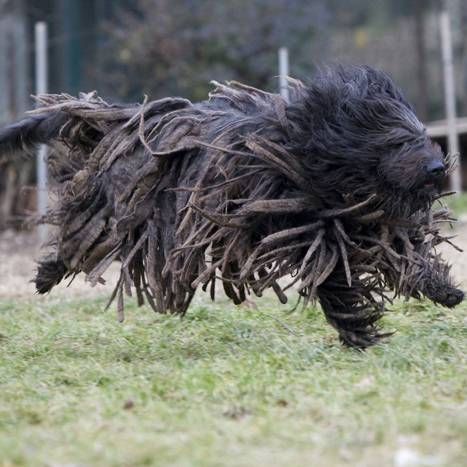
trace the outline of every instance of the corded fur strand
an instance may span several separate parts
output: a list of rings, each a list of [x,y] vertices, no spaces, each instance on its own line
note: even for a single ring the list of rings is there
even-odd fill
[[[385,74],[367,67],[338,67],[322,73],[307,85],[290,79],[290,104],[278,96],[235,82],[216,85],[208,101],[196,104],[182,98],[168,98],[127,107],[110,105],[93,93],[74,98],[68,95],[39,95],[39,108],[30,113],[37,118],[60,120],[60,128],[47,142],[55,147],[48,164],[57,184],[58,202],[44,220],[58,227],[52,255],[40,262],[36,282],[39,293],[47,292],[64,277],[84,272],[91,285],[96,285],[112,262],[121,261],[121,275],[111,299],[116,299],[119,319],[123,320],[124,296],[135,293],[139,304],[148,303],[156,312],[185,314],[197,287],[208,290],[213,300],[218,283],[233,302],[240,305],[251,292],[258,296],[271,287],[282,304],[286,302],[285,290],[295,285],[304,304],[318,298],[329,323],[337,330],[343,343],[363,349],[387,334],[378,330],[375,323],[382,315],[391,290],[394,296],[426,296],[438,303],[454,307],[464,295],[452,285],[448,268],[434,249],[445,240],[439,226],[450,219],[446,208],[431,209],[438,192],[425,180],[425,162],[444,159],[437,147],[433,146],[409,104]]]

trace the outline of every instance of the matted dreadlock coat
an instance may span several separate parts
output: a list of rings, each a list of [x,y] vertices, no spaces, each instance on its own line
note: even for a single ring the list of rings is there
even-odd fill
[[[374,325],[383,313],[388,290],[407,297],[424,295],[444,305],[455,306],[464,295],[452,286],[448,267],[434,250],[445,239],[440,233],[440,223],[449,220],[446,208],[432,209],[447,161],[430,141],[422,124],[387,75],[367,67],[340,67],[324,72],[307,85],[290,79],[290,100],[235,82],[217,84],[208,101],[194,104],[182,98],[168,98],[131,106],[109,105],[92,92],[77,99],[67,95],[44,95],[37,98],[41,106],[26,119],[4,130],[0,137],[0,149],[9,151],[43,142],[53,147],[48,166],[56,182],[58,201],[43,220],[58,227],[51,254],[40,262],[36,282],[39,293],[47,292],[64,277],[84,272],[91,285],[96,285],[112,262],[121,261],[121,274],[112,298],[117,297],[119,314],[123,320],[123,297],[134,289],[139,305],[147,301],[157,312],[185,313],[199,285],[214,298],[217,282],[237,305],[251,292],[259,296],[270,287],[284,304],[288,287],[296,287],[305,303],[318,298],[329,322],[336,328],[343,343],[364,348],[383,336]]]

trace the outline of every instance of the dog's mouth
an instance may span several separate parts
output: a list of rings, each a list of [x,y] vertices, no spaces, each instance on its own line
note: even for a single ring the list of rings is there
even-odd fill
[[[436,179],[429,179],[422,182],[419,186],[419,191],[421,191],[426,194],[430,195],[431,194],[437,194],[441,192],[443,184],[443,178],[438,178]]]

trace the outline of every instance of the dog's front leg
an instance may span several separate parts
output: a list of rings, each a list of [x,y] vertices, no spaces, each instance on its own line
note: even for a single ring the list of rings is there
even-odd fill
[[[327,320],[338,332],[340,340],[346,345],[363,349],[378,342],[380,338],[388,336],[390,334],[379,332],[375,322],[381,318],[384,311],[382,303],[376,300],[369,282],[365,283],[357,278],[349,288],[343,267],[338,266],[331,275],[318,289],[318,297]]]
[[[450,275],[450,268],[448,264],[436,256],[433,261],[425,263],[420,269],[420,273],[414,276],[415,283],[409,284],[410,288],[410,294],[414,297],[419,299],[422,294],[434,302],[450,308],[459,304],[464,299],[464,292],[455,286]]]

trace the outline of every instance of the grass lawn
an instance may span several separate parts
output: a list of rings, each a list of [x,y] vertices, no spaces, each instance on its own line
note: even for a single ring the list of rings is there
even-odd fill
[[[443,202],[447,204],[452,211],[455,216],[459,216],[459,215],[467,213],[467,193],[458,193],[460,194],[450,196],[443,199]]]
[[[318,466],[350,465],[359,466],[465,465],[467,433],[467,397],[466,338],[467,304],[451,312],[425,303],[396,304],[384,320],[384,327],[399,330],[390,340],[363,353],[342,348],[316,308],[290,314],[270,302],[259,302],[261,311],[238,309],[226,303],[193,306],[185,319],[156,315],[148,309],[138,309],[129,304],[125,324],[119,324],[111,313],[103,311],[103,301],[58,301],[51,298],[44,302],[0,302],[0,465],[63,466],[132,466],[147,465],[206,466]]]

